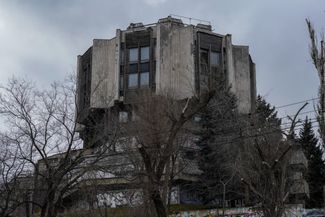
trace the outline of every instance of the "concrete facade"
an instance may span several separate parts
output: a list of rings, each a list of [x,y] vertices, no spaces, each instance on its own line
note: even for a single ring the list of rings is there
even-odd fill
[[[84,100],[79,100],[79,111],[88,111],[92,109],[106,109],[112,107],[116,101],[129,104],[134,102],[135,92],[151,90],[159,94],[172,92],[176,99],[184,99],[200,93],[207,85],[211,85],[209,78],[213,75],[225,77],[232,90],[238,98],[238,108],[241,113],[250,113],[254,107],[256,93],[255,70],[255,65],[251,59],[248,46],[238,46],[232,44],[231,35],[221,35],[211,31],[211,26],[199,24],[195,26],[185,24],[179,19],[169,17],[158,20],[158,23],[145,26],[141,23],[132,24],[125,30],[117,30],[114,39],[95,39],[91,48],[84,54],[78,57],[78,86],[80,91],[85,83],[89,83],[88,92],[78,91],[78,99],[82,99],[84,95],[90,96]],[[81,115],[80,124],[86,118],[87,114]],[[201,69],[206,64],[205,71]],[[89,65],[90,71],[85,66]]]

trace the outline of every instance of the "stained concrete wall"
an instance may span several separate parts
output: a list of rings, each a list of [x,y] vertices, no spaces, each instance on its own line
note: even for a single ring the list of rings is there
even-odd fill
[[[157,39],[157,49],[159,53],[157,56],[156,83],[156,87],[157,93],[167,92],[172,92],[176,99],[180,99],[193,96],[195,88],[195,78],[194,49],[194,35],[193,26],[170,29],[171,28],[164,24],[158,24]]]
[[[251,98],[251,104],[252,112],[255,112],[256,108],[256,100],[257,96],[256,83],[256,68],[255,64],[250,57],[250,76]]]
[[[91,86],[90,107],[93,108],[106,108],[113,105],[115,99],[118,99],[118,50],[118,42],[117,37],[109,40],[96,39],[93,41],[92,72]]]
[[[80,97],[81,91],[81,81],[82,65],[82,59],[81,55],[78,55],[77,58],[77,79],[76,83],[77,81],[76,90],[77,94],[76,103],[76,112],[77,110],[76,117],[78,112],[79,114],[81,107],[81,101],[80,99],[81,95]]]
[[[224,66],[226,69],[227,79],[228,85],[230,85],[232,93],[236,93],[236,79],[235,74],[236,74],[234,66],[233,53],[232,36],[228,34],[223,39],[223,47],[225,48],[225,52],[224,57],[226,60],[226,64],[225,62]]]
[[[251,112],[251,86],[250,65],[250,61],[249,50],[248,46],[234,46],[233,44],[233,50],[232,48],[233,56],[233,60],[235,72],[235,85],[236,83],[235,93],[238,98],[238,108],[241,113],[247,113]]]

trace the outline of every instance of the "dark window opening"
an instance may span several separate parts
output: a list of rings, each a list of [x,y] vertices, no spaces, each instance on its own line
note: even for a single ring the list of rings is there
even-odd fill
[[[200,52],[200,62],[201,74],[208,74],[209,68],[209,51],[204,49],[201,49]]]
[[[123,48],[120,50],[120,64],[123,65],[124,65],[125,57],[125,52]]]
[[[130,64],[129,67],[129,73],[137,73],[138,69],[138,64]]]
[[[122,74],[120,77],[120,90],[123,90],[124,84],[124,77]]]
[[[142,63],[141,66],[140,71],[143,72],[149,72],[149,63]]]

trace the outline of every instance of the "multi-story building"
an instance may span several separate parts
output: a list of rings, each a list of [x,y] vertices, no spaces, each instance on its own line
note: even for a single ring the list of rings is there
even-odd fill
[[[151,90],[157,94],[168,91],[173,93],[175,99],[183,99],[198,94],[210,85],[214,85],[210,78],[223,78],[231,88],[232,92],[238,97],[238,110],[242,113],[250,113],[254,107],[256,95],[255,66],[249,53],[249,46],[232,45],[231,34],[223,35],[213,32],[211,25],[199,24],[195,26],[185,24],[179,19],[168,16],[153,24],[145,25],[141,23],[131,23],[126,30],[117,29],[115,38],[107,39],[93,39],[93,45],[82,55],[78,56],[78,64],[77,68],[78,78],[78,121],[81,125],[80,131],[85,143],[85,147],[89,147],[99,142],[100,137],[93,126],[100,123],[106,127],[111,125],[108,120],[113,117],[107,116],[107,111],[114,116],[120,115],[120,119],[131,119],[132,113],[126,108],[138,100],[139,93]]]
[[[82,55],[78,56],[77,72],[78,76],[77,87],[77,120],[80,125],[79,131],[84,143],[85,148],[95,147],[106,142],[107,137],[111,131],[116,126],[116,122],[126,122],[133,119],[135,115],[132,109],[134,104],[141,102],[142,93],[150,91],[157,94],[171,93],[176,100],[186,99],[199,94],[215,84],[218,79],[225,82],[231,87],[231,91],[237,96],[239,112],[246,114],[251,113],[255,106],[256,91],[255,72],[255,65],[250,56],[248,46],[232,45],[231,34],[223,35],[213,32],[211,25],[203,24],[191,25],[185,24],[179,19],[168,16],[153,24],[145,25],[141,23],[131,23],[126,30],[116,30],[116,36],[110,39],[93,39],[93,45]],[[182,173],[189,173],[183,176],[178,176],[179,179],[190,179],[190,175],[198,175],[199,171],[195,162],[190,162],[191,168],[184,169]],[[178,202],[185,198],[179,191]],[[112,151],[118,151],[118,147],[114,146]]]

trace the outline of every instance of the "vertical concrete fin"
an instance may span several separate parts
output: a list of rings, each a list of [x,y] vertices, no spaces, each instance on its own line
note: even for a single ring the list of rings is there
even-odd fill
[[[251,88],[250,63],[249,50],[248,46],[237,46],[233,45],[233,57],[235,69],[235,74],[236,92],[235,92],[238,98],[238,109],[243,113],[250,113],[251,111]]]
[[[236,85],[235,72],[233,56],[232,45],[232,36],[229,34],[227,34],[224,38],[224,44],[225,52],[226,64],[223,66],[227,69],[226,74],[227,72],[227,78],[228,84],[231,88],[232,93],[236,93]]]
[[[193,26],[190,26],[172,29],[166,27],[162,24],[160,24],[160,29],[159,33],[160,39],[156,41],[160,41],[160,55],[159,72],[157,76],[157,92],[163,92],[165,91],[172,92],[175,98],[180,99],[190,97],[195,93],[195,68],[193,48],[194,40],[194,35]]]
[[[114,104],[114,100],[118,99],[118,69],[116,69],[117,61],[117,56],[118,56],[116,48],[116,37],[110,40],[94,39],[93,43],[92,66],[91,92],[90,101],[90,108],[106,108],[111,106]]]

